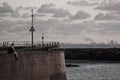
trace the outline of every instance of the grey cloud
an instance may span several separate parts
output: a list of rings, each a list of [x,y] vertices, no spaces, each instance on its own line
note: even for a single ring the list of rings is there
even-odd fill
[[[4,2],[3,2],[1,7],[0,5],[0,17],[9,17],[7,16],[14,18],[19,18],[20,16],[18,7],[16,10],[13,10],[12,8],[8,3]]]
[[[22,16],[19,14],[19,10],[16,9],[16,10],[11,13],[11,17],[14,18],[18,18]]]
[[[43,4],[38,10],[38,12],[43,13],[54,13],[54,8],[52,8],[56,6],[55,5],[51,3],[52,4]]]
[[[47,15],[42,14],[34,13],[34,17],[43,17]],[[24,13],[24,15],[23,13],[21,17],[24,18],[29,18],[30,17],[29,13]]]
[[[18,9],[23,9],[23,6],[19,6]]]
[[[39,33],[43,32],[48,35],[47,36],[47,37],[51,36],[53,39],[58,38],[58,40],[61,39],[63,39],[63,41],[66,40],[68,40],[66,37],[78,36],[78,38],[85,35],[85,33],[83,32],[91,30],[89,31],[93,32],[91,31],[93,28],[93,24],[89,22],[81,23],[69,23],[61,20],[53,19],[49,19],[44,21],[38,20],[39,21],[35,22],[35,25],[34,25],[38,32]],[[56,35],[58,36],[53,36]]]
[[[3,35],[0,34],[1,38],[5,37],[9,39],[8,40],[10,39],[9,36],[12,36],[12,38],[16,40],[16,37],[18,37],[17,41],[18,40],[27,40],[23,38],[27,37],[26,38],[28,37],[29,39],[28,35],[30,35],[29,28],[30,30],[31,25],[31,21],[27,20],[28,21],[23,21],[17,20],[19,21],[4,21],[0,22],[0,32],[5,35]],[[49,34],[50,32],[52,36],[54,33],[51,32],[52,28],[53,30],[55,26],[56,27],[61,23],[59,21],[52,19],[48,20],[35,20],[34,22],[34,26],[36,30],[35,33],[35,37],[37,34],[40,38],[40,34],[43,32],[47,34],[47,36],[51,35]],[[14,34],[16,36],[13,36]],[[8,34],[6,35],[4,34]],[[20,37],[21,35],[21,39]]]
[[[23,9],[39,9],[36,7],[26,7]]]
[[[95,16],[94,20],[104,20],[108,21],[115,20],[120,20],[120,15],[113,13],[109,13],[105,14],[99,13],[99,14]]]
[[[110,11],[120,11],[120,1],[118,0],[107,0],[109,1],[105,0],[100,4],[100,5],[95,8],[96,9]]]
[[[38,35],[38,36],[34,38],[36,38],[40,37],[42,32],[43,32],[48,36],[46,37],[51,36],[54,40],[56,37],[60,39],[62,36],[62,39],[69,40],[65,38],[67,37],[76,36],[74,37],[78,38],[82,36],[84,37],[84,41],[86,36],[88,37],[87,41],[91,41],[90,40],[88,36],[90,36],[90,38],[95,35],[96,34],[107,36],[109,35],[109,36],[113,35],[112,36],[120,34],[119,31],[120,33],[120,26],[119,28],[120,23],[119,22],[117,23],[111,22],[113,23],[108,22],[110,23],[96,23],[92,21],[86,21],[79,23],[71,23],[60,20],[54,19],[43,20],[37,19],[34,21],[34,26],[36,30],[35,32],[35,36]],[[13,34],[17,35],[12,37],[15,38],[16,36],[21,36],[21,38],[19,37],[17,38],[20,39],[25,40],[22,38],[26,37],[27,38],[30,34],[29,30],[31,26],[31,21],[29,20],[23,21],[17,20],[19,21],[4,21],[0,22],[0,32],[7,34],[7,33],[11,35]],[[3,37],[5,37],[5,35],[1,35],[1,39]],[[58,35],[56,36],[53,35]],[[96,38],[98,37],[97,35]],[[92,39],[91,40],[92,42]]]
[[[77,37],[80,33],[82,36],[82,32],[83,34],[85,29],[88,30],[92,28],[88,28],[87,25],[91,25],[89,23],[85,25],[81,23],[75,24],[67,23],[64,21],[59,20],[55,19],[49,19],[47,20],[35,20],[34,22],[34,26],[36,30],[35,33],[37,35],[41,34],[43,32],[47,34],[47,36],[58,35],[59,37],[63,36],[64,39],[66,36],[76,35]],[[23,36],[23,34],[25,38],[25,36],[27,37],[28,35],[26,34],[30,33],[29,30],[29,29],[31,26],[31,21],[3,21],[1,22],[0,23],[0,31],[2,31],[7,34],[8,33],[10,33],[12,36],[12,34],[16,34],[16,36],[13,36],[13,38],[17,36],[17,35],[21,36],[19,35]],[[3,34],[1,37],[4,36]]]
[[[35,13],[34,16],[37,17],[41,17],[39,18],[44,17],[47,15],[43,14]]]
[[[38,30],[41,32],[43,32],[48,33],[52,31],[50,30],[52,30],[56,27],[60,26],[60,25],[64,23],[56,19],[49,19],[47,20],[37,20],[35,21],[35,25],[34,25],[37,29]]]
[[[0,24],[0,32],[3,34],[0,34],[1,39],[4,40],[16,40],[14,41],[19,40],[24,40],[24,37],[27,37],[27,29],[29,31],[27,28],[30,26],[26,26],[25,22],[23,21],[18,20],[20,21],[12,21],[6,20],[8,21],[1,21]],[[22,36],[21,38],[19,37]],[[23,35],[24,35],[24,36],[23,37]]]
[[[71,14],[70,13],[68,10],[63,9],[59,9],[57,10],[56,11],[54,15],[54,17],[65,17]]]
[[[72,1],[74,2],[69,1],[67,4],[78,6],[93,6],[99,4],[95,2],[93,3],[91,3],[85,0],[80,0],[82,1]]]
[[[120,11],[114,11],[116,12],[112,12],[115,14],[120,16]]]
[[[114,13],[120,15],[120,11],[118,11],[116,12]]]
[[[11,33],[15,33],[19,32],[23,31],[22,32],[26,30],[27,31],[29,31],[29,29],[31,26],[31,21],[29,20],[23,21],[25,20],[18,20],[16,21],[1,21],[0,24],[0,31],[5,31],[7,34],[7,32]],[[44,31],[48,31],[51,27],[57,26],[58,23],[57,20],[46,20],[48,21],[40,20],[35,20],[34,23],[34,27],[38,30],[36,31],[40,30],[40,32]]]
[[[7,21],[9,20],[5,21],[4,20],[0,22],[0,31],[5,31],[12,27],[12,26],[16,24],[17,23],[15,23],[11,21]]]
[[[103,22],[97,23],[93,22],[95,23],[90,24],[92,23],[83,23],[84,26],[87,26],[87,27],[83,29],[86,30],[88,34],[91,34],[97,38],[101,38],[99,37],[100,35],[102,39],[102,35],[104,37],[111,37],[112,38],[114,36],[119,36],[120,34],[120,29],[119,24],[120,26],[120,22]],[[86,24],[87,24],[88,25],[86,25]],[[95,36],[96,35],[98,36]]]
[[[29,18],[31,16],[27,13],[23,13],[25,14],[22,14],[22,18]]]
[[[13,10],[11,6],[9,5],[7,5],[9,4],[5,2],[1,4],[3,5],[1,6],[0,7],[0,13],[9,13],[13,12]]]
[[[80,31],[82,30],[81,24],[71,24],[67,23],[63,23],[57,27],[53,30],[54,33],[59,34],[66,36],[78,34],[83,32],[84,31]],[[81,28],[81,29],[80,29],[80,28]]]
[[[39,13],[49,13],[53,14],[53,17],[59,17],[57,18],[61,17],[65,17],[71,14],[70,13],[67,9],[57,8],[56,9],[54,4],[45,4],[41,6],[38,10]]]
[[[64,36],[68,36],[73,35],[77,36],[81,35],[81,36],[85,35],[85,32],[89,32],[89,34],[93,33],[93,32],[95,29],[95,23],[94,23],[90,21],[91,22],[87,21],[86,22],[80,23],[68,23],[62,22],[62,24],[55,28],[54,28],[52,32],[55,32],[57,34],[62,34]]]
[[[8,13],[0,13],[0,17],[5,17],[11,15]]]
[[[111,22],[113,23],[109,22],[102,22],[104,23],[99,23],[98,26],[95,26],[99,29],[96,31],[102,35],[106,35],[110,36],[117,35],[115,36],[120,35],[119,31],[120,33],[120,26],[119,28],[120,23],[118,22]]]
[[[87,37],[83,40],[93,42],[95,41],[89,37]]]
[[[27,10],[32,9],[39,9],[36,7],[27,7],[19,6],[18,9],[23,9]]]
[[[86,19],[90,17],[91,15],[88,13],[84,11],[78,11],[75,15],[71,16],[70,15],[70,19],[75,19],[73,20],[78,19],[82,20],[80,19]]]

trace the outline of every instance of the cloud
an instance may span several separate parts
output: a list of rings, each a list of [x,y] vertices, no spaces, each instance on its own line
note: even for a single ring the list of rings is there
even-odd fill
[[[27,7],[19,6],[18,9],[28,10],[33,9],[39,9],[36,7]]]
[[[109,22],[101,22],[103,23],[99,23],[98,26],[95,26],[99,29],[96,31],[102,35],[106,35],[112,38],[111,36],[116,36],[120,35],[119,31],[120,33],[120,26],[119,28],[120,22],[111,22],[113,23]]]
[[[55,14],[52,16],[57,17],[65,17],[71,14],[70,13],[68,10],[60,8],[61,9],[56,9]]]
[[[106,13],[108,14],[99,13],[99,14],[95,16],[94,20],[100,20],[98,21],[102,20],[100,21],[104,20],[108,21],[115,20],[120,20],[120,15],[113,13]]]
[[[25,13],[20,17],[25,18],[29,18],[31,16],[27,13]]]
[[[38,10],[39,13],[46,13],[53,14],[53,17],[65,17],[71,14],[70,13],[67,9],[57,8],[56,9],[54,4],[53,4],[45,4],[41,6]]]
[[[118,0],[104,0],[100,5],[95,8],[96,9],[110,11],[120,11],[120,1]]]
[[[50,39],[53,40],[60,40],[65,41],[63,40],[67,41],[66,40],[68,41],[69,40],[65,38],[68,37],[69,37],[70,40],[70,37],[75,36],[79,38],[78,36],[81,34],[81,35],[85,33],[84,32],[85,30],[83,29],[89,30],[90,28],[86,26],[92,24],[90,23],[86,23],[84,26],[84,23],[73,24],[60,20],[54,19],[42,20],[36,19],[34,22],[34,26],[36,30],[34,34],[35,34],[35,40],[39,40],[41,38],[39,38],[41,33],[44,32],[48,40]],[[6,40],[8,38],[8,40],[11,39],[11,38],[7,37],[12,35],[12,39],[16,40],[26,40],[26,38],[28,38],[27,40],[29,40],[28,34],[29,36],[30,34],[29,30],[31,26],[31,21],[27,20],[26,21],[18,20],[16,21],[4,21],[0,22],[0,32],[1,32],[5,35],[0,35],[1,37],[1,38],[6,36]],[[14,34],[16,36],[13,36]],[[7,36],[6,35],[4,34],[7,34]],[[19,37],[21,36],[22,38]],[[17,37],[18,39],[15,38]]]
[[[27,27],[29,26],[25,26],[27,25],[23,22],[25,21],[19,21],[21,20],[17,21],[3,20],[5,21],[1,21],[0,24],[0,31],[1,35],[0,33],[0,39],[3,40],[10,40],[14,41],[19,40],[23,40],[21,39],[25,40],[24,37],[27,37]],[[22,37],[20,37],[21,35]],[[25,36],[23,36],[23,35],[24,35]]]
[[[62,22],[61,25],[58,26],[58,27],[55,27],[52,32],[55,32],[56,34],[62,34],[62,36],[65,36],[66,35],[66,36],[75,35],[75,36],[78,36],[81,35],[81,36],[84,36],[86,32],[90,31],[89,32],[91,33],[95,29],[94,27],[95,27],[95,23],[90,21],[82,22],[81,23],[66,23],[66,22]],[[91,31],[91,32],[90,32]]]
[[[91,15],[88,13],[84,11],[78,11],[75,15],[71,16],[70,15],[70,19],[77,20],[79,19],[80,20],[89,18]]]
[[[93,42],[95,41],[89,37],[87,37],[83,40]]]
[[[7,13],[0,13],[0,17],[5,17],[10,15]]]
[[[93,6],[99,4],[94,2],[95,3],[91,3],[85,0],[80,0],[82,1],[72,1],[74,2],[69,1],[67,4],[73,5],[76,6]]]
[[[19,18],[20,16],[18,7],[16,10],[13,10],[11,6],[9,4],[5,2],[4,3],[3,1],[2,6],[0,6],[0,17],[4,17],[5,18],[6,17]]]
[[[91,26],[95,25],[91,22],[77,23],[71,24],[73,23],[68,23],[64,21],[55,19],[42,20],[36,19],[34,22],[34,26],[36,30],[36,32],[40,33],[43,32],[47,33],[56,34],[64,36],[65,35],[69,35],[69,37],[72,33],[72,35],[76,35],[80,33],[83,33],[85,29],[86,30],[93,29],[93,27]],[[18,21],[4,21],[0,22],[0,31],[5,31],[7,33],[15,33],[27,31],[29,32],[29,28],[31,27],[31,21],[28,20],[24,21],[20,20],[16,20]]]
[[[23,13],[21,17],[24,18],[30,18],[30,14],[28,13]],[[47,15],[42,14],[34,13],[34,17],[43,17]]]
[[[5,31],[10,28],[15,24],[17,24],[12,22],[12,21],[5,20],[7,21],[2,20],[0,23],[0,29],[1,33],[3,31]]]
[[[12,13],[13,11],[12,7],[8,4],[9,3],[4,2],[3,2],[1,7],[0,5],[0,13]]]
[[[96,23],[92,21],[86,21],[78,23],[73,23],[62,21],[64,20],[52,19],[44,20],[40,19],[36,19],[34,22],[34,26],[36,30],[34,33],[34,40],[38,40],[39,42],[41,35],[41,33],[44,32],[45,36],[45,40],[54,40],[66,42],[74,42],[78,43],[82,41],[83,42],[94,41],[98,40],[99,41],[106,38],[101,38],[104,37],[109,37],[114,38],[114,36],[119,36],[120,34],[120,26],[119,28],[120,23],[113,22],[113,23]],[[29,40],[30,38],[30,34],[29,30],[31,26],[31,21],[29,20],[24,20],[10,21],[6,20],[8,21],[1,21],[0,24],[0,33],[3,33],[1,34],[0,35],[0,39],[15,40]]]
[[[43,4],[38,10],[38,12],[43,13],[54,13],[54,8],[52,8],[56,6],[55,5],[51,3],[49,4]]]
[[[22,16],[19,14],[19,10],[17,9],[11,13],[11,17],[14,18],[18,18]]]

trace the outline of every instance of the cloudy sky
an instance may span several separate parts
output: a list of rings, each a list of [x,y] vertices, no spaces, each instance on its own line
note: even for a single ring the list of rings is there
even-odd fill
[[[28,41],[31,39],[29,30],[31,26],[31,16],[30,18],[31,13],[31,9],[34,9],[34,26],[36,30],[34,33],[34,39],[37,41],[41,41],[41,35],[43,31],[45,38],[46,41],[55,41],[71,43],[87,43],[96,42],[98,43],[107,42],[109,38],[109,40],[114,40],[120,42],[120,0],[0,0],[0,41],[6,41],[4,40],[11,41]]]

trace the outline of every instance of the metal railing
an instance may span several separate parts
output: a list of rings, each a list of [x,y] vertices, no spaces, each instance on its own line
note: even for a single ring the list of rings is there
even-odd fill
[[[0,44],[0,50],[4,50],[9,47],[13,42],[15,47],[17,50],[24,49],[22,50],[27,50],[33,48],[31,49],[39,49],[44,50],[53,49],[60,48],[60,43],[59,42],[51,41],[46,41],[43,43],[39,41],[34,41],[34,44],[32,48],[31,44],[31,41],[1,41]]]

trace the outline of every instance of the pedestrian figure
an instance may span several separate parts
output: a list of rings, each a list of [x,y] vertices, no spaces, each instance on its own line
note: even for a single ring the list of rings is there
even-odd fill
[[[13,42],[9,47],[8,50],[8,54],[14,54],[16,61],[18,58],[18,53],[15,51],[14,44]]]

